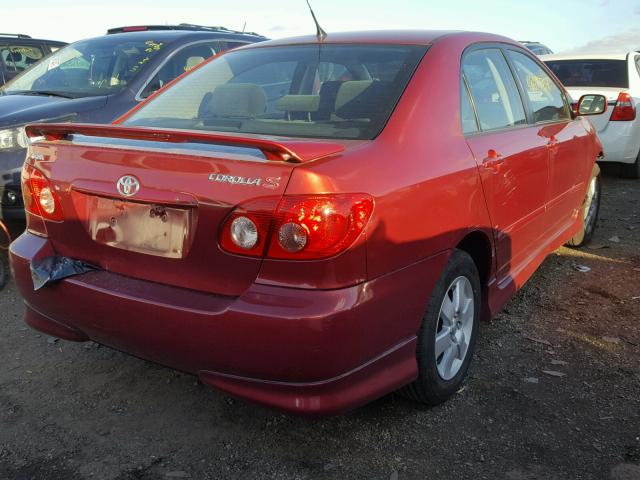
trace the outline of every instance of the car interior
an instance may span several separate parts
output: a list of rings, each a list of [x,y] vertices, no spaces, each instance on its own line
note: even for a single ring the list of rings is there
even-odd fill
[[[199,81],[197,74],[187,77],[182,85],[193,81],[191,100],[159,109],[164,113],[153,115],[154,103],[150,104],[147,122],[135,116],[130,120],[135,124],[152,123],[157,126],[164,126],[292,136],[309,136],[351,138],[368,138],[374,136],[393,109],[417,63],[385,52],[377,57],[368,52],[361,57],[339,53],[320,60],[314,52],[313,56],[281,61],[252,61],[242,65],[227,66],[216,86],[212,88],[211,81]],[[171,103],[171,90],[163,97]],[[219,70],[223,62],[217,62]],[[218,74],[212,73],[210,79]]]

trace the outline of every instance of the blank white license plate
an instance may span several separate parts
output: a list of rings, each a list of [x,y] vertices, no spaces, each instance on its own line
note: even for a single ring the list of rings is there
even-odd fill
[[[88,214],[87,225],[90,236],[96,242],[118,248],[148,254],[172,258],[183,258],[185,254],[185,245],[189,231],[191,221],[191,211],[187,209],[176,208],[150,204],[130,202],[94,196],[87,196],[87,210]]]

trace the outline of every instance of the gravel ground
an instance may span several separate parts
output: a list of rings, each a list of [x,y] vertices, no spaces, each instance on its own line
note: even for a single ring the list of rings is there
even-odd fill
[[[293,417],[235,400],[200,385],[195,378],[94,344],[67,343],[30,330],[22,322],[23,307],[12,282],[0,295],[0,479],[154,479],[175,478],[214,479],[236,478],[311,479],[421,479],[434,478],[532,480],[579,479],[640,479],[640,214],[640,181],[622,180],[610,174],[605,179],[600,225],[590,249],[578,251],[562,248],[549,257],[536,274],[493,322],[484,324],[468,382],[455,398],[438,408],[425,408],[392,394],[345,416],[317,421]],[[579,265],[591,268],[587,273],[578,270]]]

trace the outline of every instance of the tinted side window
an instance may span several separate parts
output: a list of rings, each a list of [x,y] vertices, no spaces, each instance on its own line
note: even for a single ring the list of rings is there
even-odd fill
[[[217,42],[199,43],[195,45],[188,46],[176,52],[162,67],[145,88],[141,96],[144,99],[180,75],[193,68],[203,61],[222,50],[227,45]]]
[[[45,54],[41,47],[32,45],[5,45],[0,47],[0,57],[8,72],[20,72],[28,68],[43,58]]]
[[[585,59],[583,60],[550,60],[545,62],[550,69],[555,74],[565,87],[577,87],[584,86],[589,87],[593,86],[602,87],[629,88],[628,67],[627,62],[623,60],[591,59]]]
[[[635,57],[635,62],[636,68],[638,72],[639,76],[640,74],[640,55],[639,55]]]
[[[468,91],[464,83],[464,80],[461,79],[460,86],[461,117],[462,132],[465,134],[478,132],[478,127],[474,111],[470,99]]]
[[[462,65],[463,72],[467,80],[476,107],[481,129],[485,131],[505,128],[527,123],[522,102],[513,77],[503,55],[499,49],[485,49],[472,51],[464,57]]]
[[[532,109],[535,122],[543,122],[564,120],[570,118],[570,113],[564,101],[562,92],[540,65],[526,55],[509,49],[508,54],[513,62],[515,69]]]

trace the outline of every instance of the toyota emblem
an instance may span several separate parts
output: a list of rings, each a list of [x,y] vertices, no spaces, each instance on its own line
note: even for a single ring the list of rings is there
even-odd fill
[[[117,189],[120,194],[127,197],[130,197],[134,195],[138,192],[140,188],[140,184],[138,180],[133,176],[129,175],[125,175],[118,179],[116,186]]]

